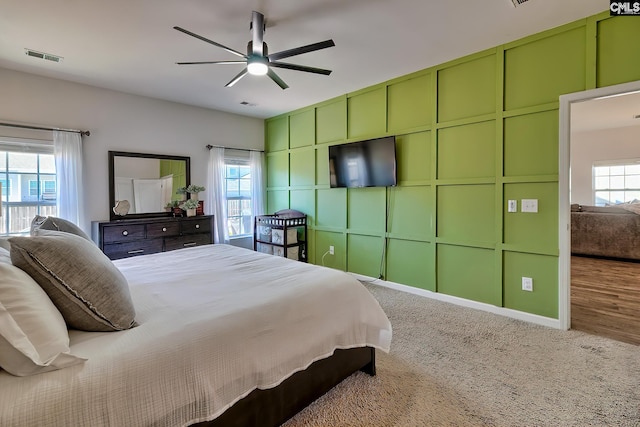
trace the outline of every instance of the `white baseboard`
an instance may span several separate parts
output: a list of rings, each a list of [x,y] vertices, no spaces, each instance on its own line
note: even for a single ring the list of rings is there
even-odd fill
[[[409,293],[457,305],[480,310],[507,317],[536,324],[556,329],[564,329],[559,320],[542,316],[487,304],[431,291],[413,287],[393,282],[386,281],[354,273],[349,273],[359,280],[373,284]]]

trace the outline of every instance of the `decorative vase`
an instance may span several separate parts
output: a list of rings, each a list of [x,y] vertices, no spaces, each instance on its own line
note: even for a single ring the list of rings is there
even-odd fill
[[[173,210],[173,216],[176,217],[182,217],[183,213],[182,209],[178,207],[174,207]]]
[[[186,210],[187,216],[188,217],[196,216],[196,208],[191,208],[193,209],[188,209]]]
[[[198,194],[200,194],[196,192],[194,193],[189,193],[189,198],[191,199],[198,200]]]

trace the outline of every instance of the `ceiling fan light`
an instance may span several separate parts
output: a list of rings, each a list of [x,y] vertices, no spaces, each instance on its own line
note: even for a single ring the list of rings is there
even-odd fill
[[[248,63],[247,68],[248,73],[254,75],[263,75],[267,74],[268,70],[268,66],[264,62],[258,61],[253,61]]]

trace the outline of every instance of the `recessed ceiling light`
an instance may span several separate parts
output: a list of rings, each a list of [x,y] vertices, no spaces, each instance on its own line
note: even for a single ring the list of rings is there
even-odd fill
[[[63,57],[57,55],[36,51],[31,49],[25,48],[25,54],[28,56],[41,59],[47,60],[58,63],[63,61]]]
[[[240,102],[241,105],[252,107],[256,106],[256,104],[245,101]]]
[[[636,119],[640,119],[640,114],[636,115],[633,117]]]

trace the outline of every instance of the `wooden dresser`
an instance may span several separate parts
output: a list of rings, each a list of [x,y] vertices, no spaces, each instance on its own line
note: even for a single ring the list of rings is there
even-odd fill
[[[134,256],[174,250],[199,245],[210,244],[214,243],[214,217],[210,215],[188,217],[169,217],[119,220],[115,221],[92,221],[92,239],[111,260]]]

